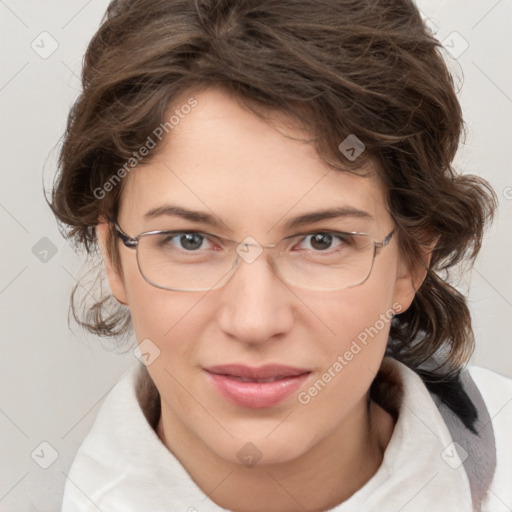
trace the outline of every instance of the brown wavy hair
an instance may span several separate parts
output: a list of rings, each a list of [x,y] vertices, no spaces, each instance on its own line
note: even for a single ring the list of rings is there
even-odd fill
[[[58,161],[59,170],[49,203],[66,236],[90,254],[96,251],[95,227],[102,216],[116,217],[123,182],[100,198],[97,192],[133,155],[167,116],[169,107],[178,95],[211,87],[223,87],[260,117],[276,110],[290,115],[308,130],[322,160],[342,172],[362,173],[370,161],[387,190],[388,207],[397,227],[397,240],[403,257],[411,264],[419,261],[423,250],[435,241],[431,264],[410,308],[393,319],[387,353],[415,369],[436,353],[442,376],[459,372],[473,351],[474,341],[469,310],[465,298],[441,275],[463,260],[471,264],[479,251],[483,232],[496,207],[496,196],[487,182],[476,176],[458,174],[451,165],[464,129],[462,113],[440,43],[426,27],[414,3],[408,0],[129,0],[113,0],[85,53],[82,75],[83,90],[70,111]],[[102,336],[118,338],[130,329],[129,311],[107,294],[91,305],[72,303],[72,312],[80,325]],[[363,154],[352,163],[337,148],[349,134],[355,134],[367,147]],[[110,255],[118,266],[116,238],[111,235]],[[160,144],[139,165],[144,166],[159,152]]]

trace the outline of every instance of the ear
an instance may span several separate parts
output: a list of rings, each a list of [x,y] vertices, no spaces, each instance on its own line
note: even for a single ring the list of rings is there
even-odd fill
[[[96,227],[96,234],[103,260],[106,270],[107,276],[111,290],[116,300],[122,304],[127,305],[126,293],[123,278],[122,276],[115,267],[111,258],[108,248],[110,243],[110,231],[109,224],[105,222],[100,222]]]
[[[435,246],[435,242],[429,246],[422,248],[421,259],[414,264],[409,265],[400,257],[397,281],[396,281],[393,300],[394,300],[393,306],[397,306],[395,313],[397,314],[405,312],[411,305],[416,293],[422,284],[427,274],[430,263],[433,250]]]

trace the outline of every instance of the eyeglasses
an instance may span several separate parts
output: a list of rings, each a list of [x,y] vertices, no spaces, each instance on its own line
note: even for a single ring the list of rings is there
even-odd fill
[[[276,243],[261,245],[250,236],[240,242],[194,230],[173,230],[144,232],[133,238],[124,232],[115,221],[111,220],[119,237],[127,248],[135,250],[139,271],[149,284],[162,289],[174,291],[203,291],[221,288],[232,276],[242,259],[249,264],[255,261],[266,248],[271,252],[269,264],[271,268],[283,281],[295,287],[320,291],[332,291],[358,286],[367,280],[371,272],[375,257],[379,250],[389,244],[395,231],[391,231],[382,241],[376,242],[367,233],[331,231],[317,231],[288,236]],[[312,248],[297,248],[306,243]]]

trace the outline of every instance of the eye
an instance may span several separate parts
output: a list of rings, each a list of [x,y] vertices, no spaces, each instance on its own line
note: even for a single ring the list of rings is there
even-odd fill
[[[312,248],[314,252],[323,252],[332,249],[340,249],[347,245],[350,245],[350,239],[349,235],[345,235],[340,233],[336,234],[327,232],[310,233],[303,239],[302,243],[306,243],[310,245],[304,248],[308,250]]]
[[[161,239],[159,245],[164,248],[181,250],[189,252],[194,252],[201,249],[205,250],[211,248],[207,245],[211,242],[208,237],[204,234],[196,232],[177,232],[165,234]]]

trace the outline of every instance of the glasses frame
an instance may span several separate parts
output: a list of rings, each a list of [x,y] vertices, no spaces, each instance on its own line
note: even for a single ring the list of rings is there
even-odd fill
[[[186,292],[199,291],[207,291],[221,288],[227,284],[234,274],[242,258],[238,254],[231,268],[217,283],[221,282],[227,274],[232,273],[230,277],[222,285],[196,290],[191,290],[176,288],[172,288],[160,285],[148,278],[142,270],[140,264],[138,251],[139,241],[142,237],[160,234],[171,233],[174,231],[168,230],[160,230],[146,231],[141,233],[135,237],[132,237],[122,230],[116,220],[109,218],[109,222],[114,226],[116,233],[123,243],[125,247],[136,251],[136,259],[139,271],[146,282],[154,287],[170,291],[182,291]],[[324,290],[327,291],[337,291],[351,288],[359,286],[366,282],[370,275],[373,269],[375,259],[379,249],[386,247],[391,241],[395,233],[396,229],[395,227],[382,241],[376,241],[370,238],[369,234],[362,232],[342,232],[351,235],[362,235],[368,237],[373,244],[373,252],[371,265],[367,275],[363,280],[353,285],[347,286],[337,289]],[[262,249],[273,248],[284,240],[297,237],[299,235],[290,235],[282,239],[277,242],[263,245],[257,244]],[[235,244],[254,245],[242,241],[238,241],[218,236],[226,241]],[[278,275],[279,279],[285,282],[291,286],[296,286],[288,282]],[[184,230],[183,233],[199,232],[197,231],[190,231]],[[320,229],[319,233],[324,232]],[[329,233],[329,230],[324,231]]]

